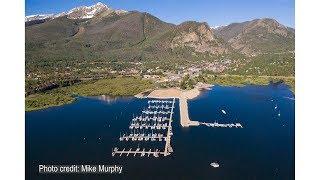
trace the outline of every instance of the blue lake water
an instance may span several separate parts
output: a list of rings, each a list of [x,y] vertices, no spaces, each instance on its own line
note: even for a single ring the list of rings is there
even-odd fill
[[[214,86],[211,91],[203,91],[201,95],[194,99],[188,101],[189,107],[189,115],[191,119],[203,122],[210,122],[229,123],[240,122],[244,127],[243,129],[229,128],[212,128],[203,126],[184,128],[180,126],[179,104],[176,103],[173,120],[173,135],[171,143],[174,151],[170,156],[157,158],[137,157],[111,157],[112,148],[119,145],[119,132],[128,132],[128,127],[132,117],[141,113],[141,110],[147,106],[147,99],[140,99],[129,97],[108,98],[103,100],[98,97],[80,97],[74,103],[62,106],[50,108],[38,111],[26,112],[26,180],[61,179],[189,179],[264,180],[278,180],[294,179],[294,121],[295,117],[294,110],[295,103],[294,96],[286,85],[280,85],[233,87]],[[38,174],[38,168],[39,164],[107,164],[111,165],[116,164],[123,166],[123,173],[119,175],[98,175],[90,174],[66,175]],[[211,168],[210,163],[215,161],[219,162],[221,168]],[[227,114],[221,113],[222,108]]]

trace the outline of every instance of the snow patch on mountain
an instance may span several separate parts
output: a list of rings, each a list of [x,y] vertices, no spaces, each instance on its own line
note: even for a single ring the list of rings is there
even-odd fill
[[[100,2],[97,3],[97,4],[90,6],[83,6],[77,7],[72,9],[67,12],[64,12],[56,14],[41,14],[26,16],[25,18],[25,22],[36,20],[41,20],[59,18],[57,17],[67,16],[67,18],[72,19],[88,19],[92,18],[96,15],[104,11],[114,12],[119,15],[127,13],[127,11],[123,10],[114,10],[110,8],[106,5]]]
[[[30,15],[25,17],[25,22],[26,22],[34,20],[42,20],[51,18],[55,15],[53,14],[38,14],[34,15]]]

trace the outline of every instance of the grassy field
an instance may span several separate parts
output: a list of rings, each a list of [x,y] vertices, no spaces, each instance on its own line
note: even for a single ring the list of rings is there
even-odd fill
[[[145,90],[153,87],[152,82],[144,80],[138,77],[119,77],[115,78],[109,79],[104,79],[91,82],[83,83],[67,87],[60,88],[48,91],[44,93],[33,94],[26,97],[25,102],[25,110],[28,111],[36,110],[54,106],[57,106],[73,102],[75,100],[74,95],[87,96],[107,95],[118,96],[125,96],[134,95]]]

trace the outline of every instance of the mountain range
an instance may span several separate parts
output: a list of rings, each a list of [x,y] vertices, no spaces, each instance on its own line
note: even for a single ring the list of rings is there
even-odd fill
[[[93,63],[112,64],[116,69],[121,63],[121,68],[129,68],[133,65],[127,62],[142,63],[144,68],[155,67],[163,67],[163,69],[174,69],[181,65],[185,66],[205,62],[215,62],[226,58],[230,59],[238,65],[252,62],[256,57],[279,54],[294,54],[295,33],[294,29],[283,25],[273,19],[265,18],[238,23],[233,23],[229,25],[216,28],[212,28],[205,22],[188,21],[177,25],[165,22],[148,13],[135,11],[115,10],[101,3],[91,6],[84,6],[75,8],[69,11],[57,14],[33,15],[25,17],[26,69],[27,73],[42,70],[48,72],[67,67],[78,70],[86,63],[89,68]]]
[[[121,10],[114,10],[110,8],[106,5],[100,2],[97,3],[97,4],[90,6],[82,6],[74,8],[67,12],[64,12],[56,14],[44,14],[30,15],[25,17],[25,22],[29,22],[42,20],[47,21],[45,20],[50,20],[61,17],[66,16],[70,19],[88,19],[92,18],[96,15],[104,11],[105,12],[111,13],[114,12],[117,14],[123,14],[127,13],[127,11]]]

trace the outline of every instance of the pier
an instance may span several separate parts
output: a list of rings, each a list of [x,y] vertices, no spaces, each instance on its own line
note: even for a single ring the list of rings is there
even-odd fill
[[[164,156],[166,156],[170,154],[172,151],[173,153],[173,150],[170,143],[171,139],[172,134],[173,135],[172,131],[172,127],[171,123],[172,123],[173,110],[175,102],[175,99],[173,99],[173,101],[170,115],[169,122],[169,127],[167,129],[167,135],[165,147],[164,152]]]
[[[138,122],[154,121],[162,122],[168,120],[170,120],[166,117],[162,117],[159,115],[156,116],[155,114],[153,117],[148,116],[150,115],[148,113],[147,115],[143,115],[139,116],[133,118],[132,121],[133,123]]]
[[[141,110],[141,115],[133,117],[129,126],[131,133],[120,134],[119,141],[123,142],[130,141],[134,142],[137,141],[162,141],[166,143],[163,150],[156,149],[154,150],[151,149],[147,150],[139,148],[132,148],[128,149],[124,148],[120,151],[117,147],[112,149],[112,156],[120,155],[119,156],[125,155],[128,156],[130,155],[144,157],[142,156],[153,157],[158,157],[161,155],[166,156],[170,155],[173,151],[171,144],[171,136],[173,135],[172,128],[173,115],[174,111],[175,102],[175,98],[172,100],[148,100],[148,108]]]
[[[217,123],[219,122],[216,122],[212,123],[200,123],[200,125],[204,125],[210,127],[215,127],[230,128],[234,128],[232,127],[239,128],[243,128],[241,124],[239,123],[223,124]]]
[[[169,126],[166,124],[157,124],[153,125],[141,124],[131,124],[129,127],[129,129],[151,129],[153,130],[157,129],[158,130],[163,129],[167,129]]]
[[[133,151],[131,147],[129,150],[127,150],[124,148],[121,150],[120,151],[117,147],[112,150],[112,156],[118,155],[120,156],[124,155],[129,156],[129,155],[138,156],[142,157],[147,156],[149,157],[151,155],[155,157],[159,157],[159,155],[164,155],[164,152],[159,151],[158,149],[154,150],[151,149],[147,150],[138,148],[134,150]]]
[[[142,113],[147,115],[152,114],[156,115],[157,114],[161,114],[165,115],[166,114],[170,114],[170,111],[163,111],[159,110],[161,111],[153,110],[155,111],[147,110],[143,110]]]
[[[158,134],[147,134],[149,135],[141,134],[135,134],[125,135],[125,134],[118,139],[121,141],[125,141],[123,140],[130,141],[128,140],[135,141],[150,141],[148,140],[154,141],[158,140],[159,141],[165,140],[165,138],[162,133],[161,135],[160,133]]]

